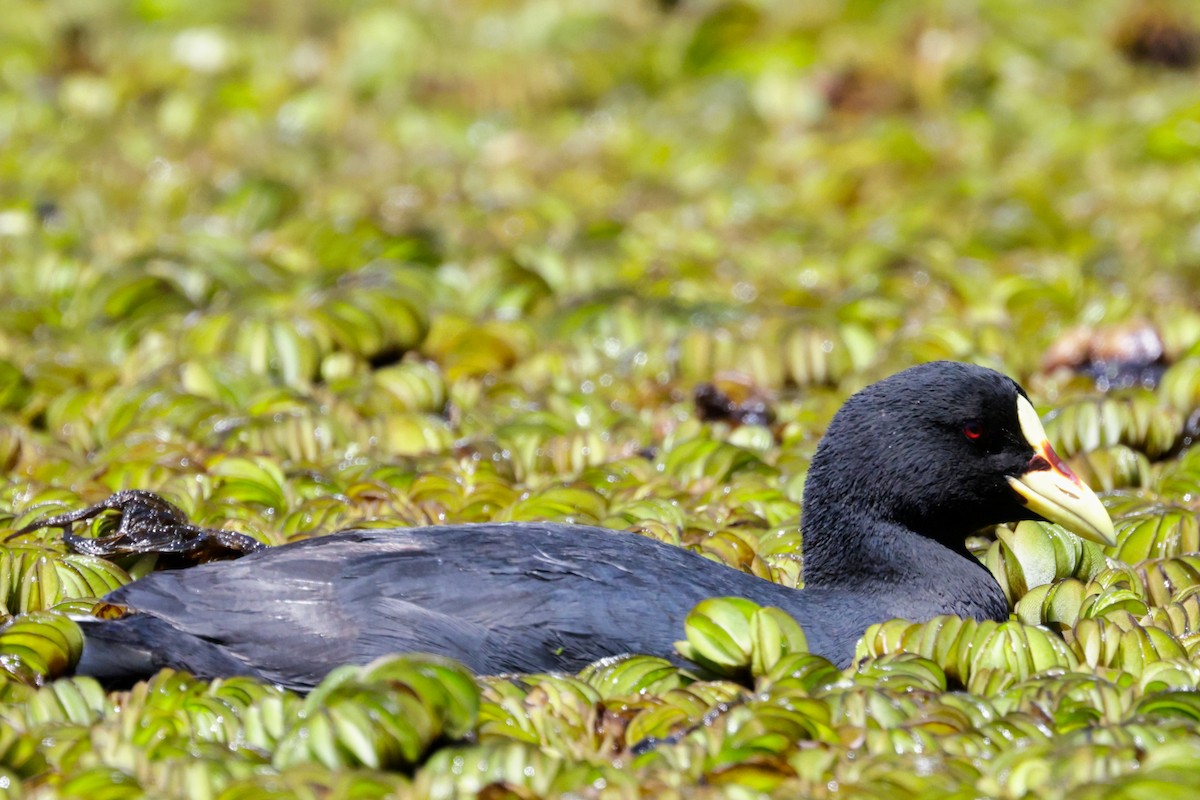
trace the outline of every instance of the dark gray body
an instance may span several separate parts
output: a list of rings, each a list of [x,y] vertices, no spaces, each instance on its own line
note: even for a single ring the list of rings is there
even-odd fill
[[[141,678],[167,666],[207,677],[243,674],[301,689],[313,686],[332,668],[396,652],[432,652],[456,658],[478,672],[576,670],[601,657],[633,651],[674,658],[673,642],[684,638],[684,617],[699,600],[716,596],[738,596],[785,609],[803,623],[811,649],[843,665],[851,659],[856,640],[869,624],[896,616],[923,618],[939,613],[981,614],[953,594],[896,585],[895,591],[790,589],[723,566],[693,553],[634,534],[584,526],[526,523],[469,525],[346,532],[271,549],[242,558],[184,570],[155,573],[110,594],[107,599],[138,610],[120,621],[85,622],[86,646],[78,672],[117,681]]]

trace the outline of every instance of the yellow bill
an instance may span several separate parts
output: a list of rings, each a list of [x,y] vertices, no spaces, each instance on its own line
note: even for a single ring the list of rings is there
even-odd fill
[[[1024,436],[1035,451],[1029,470],[1019,476],[1008,478],[1009,483],[1028,508],[1049,521],[1057,523],[1082,538],[1108,546],[1115,545],[1116,539],[1112,521],[1096,494],[1077,477],[1057,455],[1050,444],[1038,415],[1026,397],[1018,396],[1017,401],[1019,423]]]

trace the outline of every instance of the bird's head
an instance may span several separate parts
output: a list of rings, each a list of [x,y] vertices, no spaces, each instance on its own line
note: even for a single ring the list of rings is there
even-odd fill
[[[858,392],[840,408],[819,446],[807,481],[805,510],[807,539],[810,497],[860,509],[864,514],[903,526],[961,551],[966,534],[988,525],[1025,519],[1054,521],[1082,538],[1110,546],[1115,541],[1112,520],[1094,492],[1083,483],[1054,452],[1037,414],[1023,389],[1014,380],[985,367],[953,362],[931,362],[899,372]]]

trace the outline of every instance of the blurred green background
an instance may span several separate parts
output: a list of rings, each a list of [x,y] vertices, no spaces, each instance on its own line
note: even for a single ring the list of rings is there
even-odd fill
[[[337,711],[399,701],[368,672],[327,707],[261,686],[224,688],[169,675],[130,701],[78,678],[31,688],[69,667],[72,643],[60,615],[151,564],[107,566],[66,554],[52,531],[0,549],[0,603],[43,644],[1,634],[0,781],[36,796],[372,797],[405,790],[407,772],[446,737],[475,736],[474,750],[439,750],[413,792],[470,793],[487,783],[455,782],[466,757],[495,782],[492,798],[578,790],[590,797],[769,791],[827,797],[1124,796],[1189,797],[1200,760],[1197,700],[1200,460],[1190,455],[1200,407],[1200,13],[1187,2],[731,2],[720,0],[315,2],[5,0],[0,22],[0,524],[10,530],[131,487],[161,492],[200,524],[242,531],[270,543],[344,527],[500,519],[563,519],[637,530],[786,584],[799,580],[801,492],[808,460],[829,417],[851,391],[905,366],[941,357],[981,362],[1015,375],[1028,387],[1062,453],[1106,498],[1122,539],[1109,553],[1069,551],[1056,531],[1026,528],[974,543],[1027,622],[1050,624],[1052,637],[1018,622],[979,634],[975,663],[947,655],[967,634],[881,631],[861,669],[838,678],[809,663],[740,717],[704,728],[677,749],[633,758],[618,719],[655,736],[683,729],[746,689],[635,663],[645,682],[591,677],[484,685],[482,714],[425,728],[401,758],[383,731],[413,710]]]

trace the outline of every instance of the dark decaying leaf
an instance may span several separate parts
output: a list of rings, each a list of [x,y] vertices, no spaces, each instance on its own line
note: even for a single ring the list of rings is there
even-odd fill
[[[15,532],[13,536],[23,535],[47,528],[62,528],[65,543],[78,553],[104,557],[150,554],[163,555],[164,566],[181,565],[233,558],[262,549],[265,545],[249,536],[229,531],[205,529],[191,524],[181,510],[153,493],[139,490],[124,490],[101,502],[76,511],[39,519]],[[107,526],[108,532],[96,538],[79,536],[68,530],[76,523],[98,517],[108,512],[116,512],[117,521]]]

